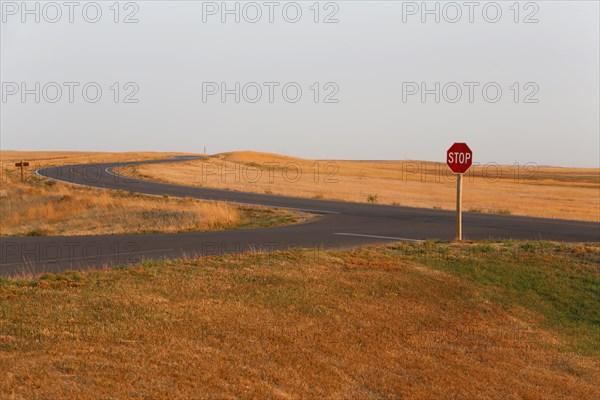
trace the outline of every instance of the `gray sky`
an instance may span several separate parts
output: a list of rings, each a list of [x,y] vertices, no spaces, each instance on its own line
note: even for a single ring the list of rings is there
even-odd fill
[[[429,9],[439,8],[439,23],[435,14],[422,14],[421,2],[368,1],[306,2],[275,2],[271,8],[264,3],[227,2],[232,10],[238,3],[240,23],[234,21],[235,15],[222,15],[221,2],[166,2],[154,1],[120,2],[117,16],[112,2],[79,2],[72,10],[73,22],[69,22],[69,8],[60,1],[49,6],[44,2],[27,2],[29,9],[39,8],[39,23],[35,14],[23,14],[21,2],[2,1],[1,50],[1,148],[26,150],[165,151],[202,152],[204,145],[210,153],[247,149],[274,152],[310,158],[444,160],[446,148],[454,141],[467,142],[474,152],[475,162],[521,163],[534,162],[541,165],[600,167],[599,3],[595,1],[573,1],[503,2],[476,2],[471,10],[464,3],[428,2]],[[220,92],[222,83],[231,91],[222,102]],[[235,83],[240,82],[239,103],[235,102]],[[95,87],[102,89],[102,96],[94,103]],[[138,103],[125,103],[123,97],[136,91],[130,98]],[[96,7],[103,12],[97,23],[91,23],[96,17]],[[298,86],[303,94],[293,103]],[[138,23],[123,23],[128,15]],[[421,90],[430,90],[423,100]],[[23,99],[22,89],[31,90]],[[69,86],[74,92],[70,103]],[[257,85],[263,93],[258,99]]]

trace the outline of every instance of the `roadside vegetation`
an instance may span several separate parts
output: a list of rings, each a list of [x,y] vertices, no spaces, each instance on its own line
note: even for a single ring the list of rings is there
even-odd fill
[[[455,178],[445,164],[419,161],[374,161],[310,160],[273,154],[246,151],[219,154],[206,159],[169,164],[141,165],[132,173],[143,178],[183,184],[262,193],[320,199],[338,200],[441,209],[455,209]],[[478,212],[593,221],[600,222],[600,170],[596,168],[573,168],[537,167],[532,165],[506,166],[491,164],[487,166],[474,166],[466,174],[463,191],[463,209]]]
[[[260,207],[237,206],[219,202],[202,201],[190,198],[183,199],[140,195],[128,192],[87,188],[65,184],[33,175],[33,171],[28,171],[25,182],[21,182],[19,170],[10,165],[9,160],[3,159],[2,183],[0,189],[0,236],[90,235],[177,232],[274,226],[305,221],[310,217],[301,212]],[[66,164],[70,163],[99,162],[103,160],[102,155],[95,153],[73,156],[67,155],[62,158],[55,154],[15,153],[12,158],[30,160],[40,157],[35,162],[38,168],[42,165],[55,165],[61,160],[67,160]],[[149,156],[132,156],[136,159],[144,159]],[[106,159],[114,159],[113,154],[107,154]],[[158,158],[169,156],[162,154]],[[3,151],[2,156],[7,157]]]
[[[504,241],[455,244],[443,242],[399,243],[349,250],[297,249],[272,253],[254,253],[172,261],[151,261],[104,270],[3,280],[0,284],[0,397],[5,398],[232,398],[471,398],[590,399],[599,397],[600,363],[600,300],[599,285],[600,245]]]

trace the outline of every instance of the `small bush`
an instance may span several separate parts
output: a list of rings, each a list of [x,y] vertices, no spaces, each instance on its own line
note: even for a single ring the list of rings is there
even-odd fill
[[[469,207],[468,212],[478,213],[482,213],[485,211],[481,208],[470,208]]]
[[[370,203],[377,203],[378,199],[378,195],[376,194],[369,194],[367,197],[367,202]]]
[[[25,233],[25,236],[46,236],[50,234],[50,232],[48,229],[42,228],[35,228]]]

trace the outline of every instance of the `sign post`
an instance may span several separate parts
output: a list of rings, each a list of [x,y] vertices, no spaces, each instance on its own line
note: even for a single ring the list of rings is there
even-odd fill
[[[448,166],[457,176],[456,213],[457,211],[456,220],[456,241],[462,241],[462,175],[469,169],[472,164],[472,150],[464,143],[455,143],[447,150],[447,157],[446,161]]]
[[[24,179],[24,167],[25,167],[29,166],[29,162],[20,161],[22,162],[15,163],[15,167],[20,167],[21,169],[21,180],[23,183]]]
[[[461,242],[462,238],[462,174],[457,174],[457,180],[456,211],[456,239]]]

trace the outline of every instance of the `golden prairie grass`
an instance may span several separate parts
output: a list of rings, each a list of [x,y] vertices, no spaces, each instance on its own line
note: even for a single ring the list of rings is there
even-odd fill
[[[371,161],[309,160],[272,154],[245,151],[219,154],[204,160],[197,160],[174,164],[141,165],[137,172],[143,177],[176,183],[291,196],[361,202],[369,201],[384,204],[431,208],[451,209],[455,207],[455,178],[442,163],[411,161]],[[592,221],[600,222],[600,170],[592,168],[571,168],[487,165],[472,167],[464,179],[463,196],[463,207],[465,211],[511,214],[519,215]]]
[[[235,227],[240,222],[240,214],[234,206],[220,203],[189,200],[152,198],[124,193],[122,194],[105,191],[98,192],[76,188],[69,188],[62,186],[55,189],[41,187],[24,189],[14,196],[8,195],[0,199],[0,211],[3,216],[0,226],[1,235],[82,235],[119,234],[224,229]]]
[[[20,182],[20,171],[14,168],[6,167],[3,172],[0,194],[0,235],[88,235],[166,232],[179,232],[197,230],[229,229],[241,226],[266,226],[303,221],[307,218],[305,214],[284,210],[270,210],[262,208],[240,207],[218,202],[201,201],[192,199],[161,198],[122,192],[83,188],[55,182],[37,177],[29,171],[25,182]],[[37,160],[38,166],[48,165],[95,162],[138,160],[167,157],[172,154],[148,153],[140,154],[134,153],[120,154],[88,153],[2,152],[3,162],[15,159],[33,160]]]
[[[31,164],[28,170],[32,171],[36,168],[52,165],[51,166],[91,163],[116,162],[127,161],[137,161],[155,159],[167,158],[179,155],[185,155],[185,153],[142,152],[96,152],[74,151],[28,151],[0,150],[0,161],[5,170],[9,170],[14,169],[14,163],[22,160],[31,162]]]
[[[578,326],[569,331],[556,330],[556,324],[570,328],[569,321],[593,322],[599,301],[588,288],[598,283],[592,260],[600,251],[594,247],[508,243],[455,245],[429,243],[380,246],[341,251],[305,250],[202,258],[195,260],[160,262],[103,271],[43,276],[37,279],[0,282],[0,397],[5,398],[312,398],[469,398],[586,399],[599,398],[598,337],[592,338],[595,350],[571,351],[569,345],[595,330]],[[519,286],[526,261],[534,276],[527,288]],[[568,286],[568,297],[542,296]],[[570,287],[576,278],[590,281],[587,287]],[[519,257],[507,255],[519,249]]]

